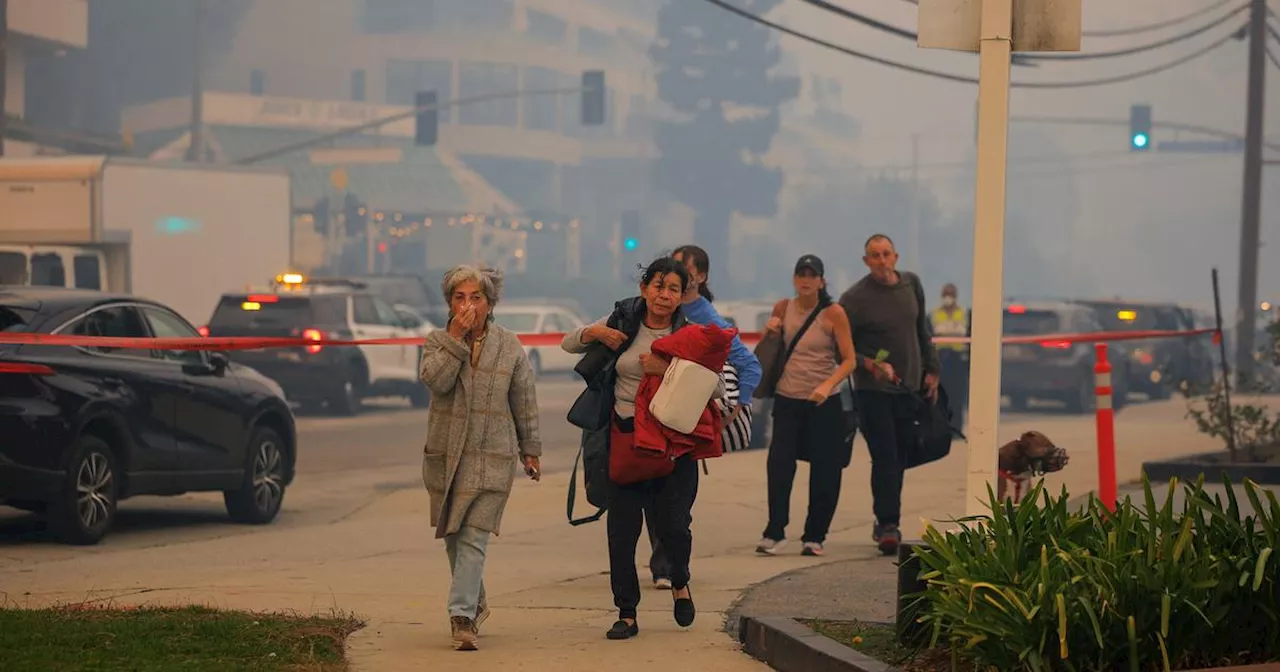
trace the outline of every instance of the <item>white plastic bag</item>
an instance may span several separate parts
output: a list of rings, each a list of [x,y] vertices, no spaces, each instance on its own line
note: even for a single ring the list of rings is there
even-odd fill
[[[665,426],[683,434],[689,434],[694,431],[703,412],[715,393],[720,381],[720,374],[691,361],[675,358],[668,368],[661,384],[650,403],[649,409],[655,418]]]

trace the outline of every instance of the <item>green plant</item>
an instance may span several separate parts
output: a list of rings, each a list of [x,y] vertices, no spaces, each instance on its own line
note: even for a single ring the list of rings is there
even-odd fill
[[[1243,517],[1228,480],[1226,503],[1205,493],[1202,479],[1184,489],[1182,506],[1176,506],[1176,480],[1159,504],[1149,482],[1143,479],[1144,499],[1136,504],[1128,497],[1111,513],[1094,496],[1083,510],[1070,508],[1066,491],[1053,498],[1039,484],[1019,505],[1000,501],[989,491],[990,515],[960,520],[961,530],[943,533],[931,526],[923,537],[927,546],[916,549],[928,587],[919,597],[920,621],[932,627],[931,647],[945,645],[979,669],[1016,670],[1169,670],[1280,659],[1280,574],[1273,554],[1280,539],[1280,501],[1248,480],[1242,486],[1255,512]]]
[[[1238,449],[1248,451],[1252,461],[1261,461],[1257,449],[1280,444],[1280,413],[1273,413],[1267,406],[1237,402],[1227,405],[1227,390],[1222,380],[1216,380],[1205,397],[1198,400],[1188,396],[1186,417],[1192,419],[1201,433],[1220,439],[1232,448],[1231,461],[1235,463]],[[1235,442],[1229,440],[1230,428],[1234,428]],[[1226,420],[1229,411],[1231,419],[1231,425]]]

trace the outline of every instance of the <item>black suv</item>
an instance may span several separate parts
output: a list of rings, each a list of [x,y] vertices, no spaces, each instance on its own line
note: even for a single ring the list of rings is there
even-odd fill
[[[0,346],[0,503],[45,514],[55,535],[66,543],[94,544],[107,534],[115,518],[118,501],[135,495],[177,495],[189,491],[223,491],[227,510],[235,521],[259,525],[275,519],[294,474],[296,437],[294,417],[278,385],[254,371],[229,362],[224,353],[23,344]],[[168,307],[141,298],[70,289],[0,287],[0,332],[131,338],[200,338],[193,327]]]
[[[1076,413],[1092,412],[1096,407],[1094,366],[1096,358],[1093,344],[1048,339],[1036,343],[1003,345],[1001,391],[1009,398],[1013,410],[1026,410],[1029,399],[1063,401],[1069,410]],[[1095,308],[1067,300],[1007,304],[1004,310],[1003,329],[1005,336],[1045,336],[1068,333],[1094,333],[1103,330]],[[1128,389],[1128,349],[1122,344],[1112,344],[1107,357],[1112,365],[1113,399],[1114,408],[1118,410],[1126,404]]]
[[[1177,337],[1125,342],[1129,355],[1128,368],[1130,390],[1143,393],[1153,400],[1168,399],[1174,391],[1185,384],[1194,388],[1210,384],[1215,373],[1210,339],[1206,336],[1194,337]],[[1078,301],[1094,309],[1103,329],[1107,331],[1190,330],[1197,327],[1193,311],[1173,304],[1126,302],[1116,300]]]
[[[292,286],[278,286],[271,291],[223,294],[204,332],[206,336],[297,337],[312,341],[361,339],[408,338],[424,339],[433,326],[409,319],[356,283],[302,283]],[[411,345],[376,345],[345,347],[308,346],[233,351],[233,360],[254,368],[281,384],[290,400],[299,402],[308,412],[326,407],[330,412],[341,416],[358,414],[363,398],[386,396],[406,396],[415,407],[426,407],[430,395],[419,379],[418,367],[422,345]]]

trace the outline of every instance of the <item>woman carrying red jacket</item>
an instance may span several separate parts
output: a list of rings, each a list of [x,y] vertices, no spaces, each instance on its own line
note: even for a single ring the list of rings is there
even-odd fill
[[[603,357],[609,360],[602,370],[611,377],[606,386],[613,398],[609,436],[610,451],[630,450],[635,438],[636,396],[645,375],[662,376],[671,362],[650,353],[651,344],[685,325],[678,309],[689,277],[683,264],[665,256],[647,266],[640,280],[640,297],[619,301],[610,316],[565,335],[561,348],[572,353],[587,353],[587,357]],[[696,612],[688,584],[692,542],[691,513],[698,486],[697,456],[687,453],[674,461],[674,469],[669,475],[628,485],[610,482],[607,504],[607,528],[611,575],[610,582],[619,617],[607,634],[608,639],[624,640],[638,635],[637,610],[641,595],[635,560],[637,545],[644,522],[645,497],[655,498],[657,519],[648,522],[656,528],[666,550],[671,569],[674,620],[683,628],[693,624]],[[723,384],[716,394],[723,397]]]

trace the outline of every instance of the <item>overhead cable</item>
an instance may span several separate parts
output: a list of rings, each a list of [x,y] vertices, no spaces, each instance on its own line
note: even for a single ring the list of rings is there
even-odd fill
[[[1154,23],[1122,28],[1111,29],[1083,30],[1081,34],[1085,37],[1115,37],[1133,35],[1155,31],[1174,26],[1210,13],[1237,0],[1218,0],[1217,2],[1182,16],[1167,20]],[[912,5],[919,5],[919,0],[903,0]]]
[[[771,21],[721,0],[703,0],[709,3],[745,19],[817,45],[857,58],[888,67],[955,82],[973,84],[979,82],[975,78],[937,71],[901,63],[832,43]],[[1162,72],[1194,60],[1216,49],[1232,39],[1237,31],[1233,32],[1198,50],[1166,63],[1135,72],[1101,79],[1060,82],[1011,82],[1010,86],[1017,88],[1052,89],[1081,88],[1121,83]]]

